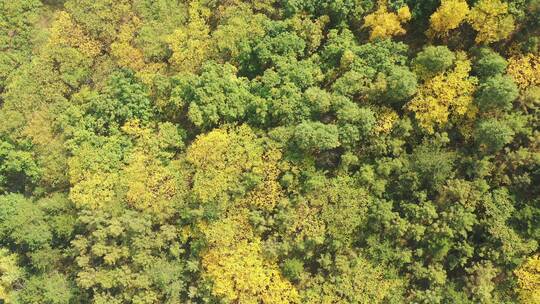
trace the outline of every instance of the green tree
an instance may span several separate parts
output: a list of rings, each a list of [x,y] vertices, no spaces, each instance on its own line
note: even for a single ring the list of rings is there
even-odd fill
[[[46,220],[44,212],[36,206],[33,202],[19,194],[9,194],[0,197],[0,205],[2,206],[0,216],[0,234],[2,237],[2,244],[5,246],[17,246],[23,252],[33,251],[48,246],[51,242],[52,238],[52,234]]]
[[[49,273],[42,276],[32,276],[26,283],[23,290],[18,293],[16,297],[18,303],[30,304],[33,303],[62,304],[68,304],[74,297],[70,284],[64,275],[57,273]]]
[[[487,119],[479,123],[477,128],[475,131],[475,138],[479,144],[485,146],[487,150],[495,152],[501,150],[504,146],[508,144],[512,141],[515,134],[514,130],[504,121],[496,119]]]
[[[294,141],[300,148],[309,151],[318,151],[335,148],[340,145],[339,141],[338,130],[335,125],[326,125],[320,122],[304,122],[295,127],[294,133]]]
[[[188,118],[194,125],[204,130],[217,126],[222,123],[240,122],[245,118],[248,106],[252,103],[255,98],[250,92],[247,80],[244,78],[236,76],[236,69],[232,66],[228,64],[222,65],[211,62],[204,65],[200,76],[187,76],[187,81],[181,84],[179,98],[188,105]]]
[[[2,1],[0,4],[0,48],[2,51],[0,54],[0,93],[4,89],[8,76],[20,66],[30,60],[33,43],[33,37],[38,30],[35,26],[39,16],[42,5],[40,1]]]
[[[417,87],[417,78],[415,74],[406,68],[401,67],[397,67],[390,70],[389,74],[386,79],[387,85],[387,96],[393,100],[402,101],[406,100],[411,97],[416,93]]]
[[[509,77],[500,75],[496,75],[487,79],[479,85],[476,97],[476,101],[482,110],[487,110],[498,109],[507,110],[512,107],[512,102],[515,101],[519,94],[518,88],[514,81]]]
[[[445,71],[449,69],[453,65],[456,58],[455,54],[451,51],[445,46],[429,46],[424,48],[421,52],[419,52],[413,62],[417,74],[422,78],[428,78]]]
[[[508,65],[508,63],[505,58],[495,52],[488,49],[482,49],[481,51],[480,58],[475,62],[474,69],[475,73],[479,76],[484,78],[489,77],[495,76],[504,73]]]

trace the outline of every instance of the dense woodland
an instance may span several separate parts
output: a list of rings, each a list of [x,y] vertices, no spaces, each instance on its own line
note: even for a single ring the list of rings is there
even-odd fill
[[[28,304],[273,303],[457,303],[540,303],[540,0],[0,0],[0,303]]]

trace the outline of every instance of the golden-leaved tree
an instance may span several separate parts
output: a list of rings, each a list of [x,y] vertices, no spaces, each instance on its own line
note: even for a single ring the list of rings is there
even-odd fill
[[[207,9],[203,7],[194,1],[190,4],[189,11],[189,20],[186,25],[175,30],[172,34],[168,36],[167,41],[172,51],[172,55],[168,61],[177,71],[184,72],[196,72],[209,57],[210,49],[210,28],[206,21],[209,13]]]
[[[364,18],[364,23],[363,27],[371,28],[370,36],[370,40],[373,40],[377,38],[385,39],[393,36],[402,35],[406,33],[405,29],[402,27],[402,23],[408,22],[411,18],[411,14],[408,7],[406,6],[401,7],[397,12],[388,12],[387,0],[380,0],[378,4],[378,9]]]
[[[11,254],[8,250],[4,248],[0,248],[0,300],[4,303],[8,304],[13,303],[13,296],[15,292],[17,282],[23,278],[24,273],[22,269],[18,267],[17,260],[17,254]]]
[[[139,77],[145,82],[148,83],[152,80],[156,73],[160,72],[166,65],[162,63],[147,62],[143,51],[135,45],[135,39],[142,26],[142,21],[137,16],[133,16],[127,20],[130,20],[120,26],[118,31],[117,40],[111,44],[111,54],[119,66],[132,69],[137,72]]]
[[[183,182],[186,180],[182,177],[182,171],[177,162],[172,162],[159,150],[163,145],[159,140],[165,137],[164,130],[170,133],[175,129],[165,128],[162,127],[159,133],[152,133],[151,129],[142,127],[135,121],[130,121],[123,127],[123,131],[135,138],[137,144],[126,158],[127,165],[122,170],[120,182],[123,189],[123,195],[127,204],[137,210],[151,214],[156,217],[161,219],[169,217],[174,211],[174,204],[182,201],[182,197],[187,189],[187,185]]]
[[[192,191],[196,199],[204,204],[218,202],[224,207],[241,193],[245,191],[243,183],[249,183],[250,179],[261,175],[264,166],[263,155],[263,147],[260,140],[248,126],[244,125],[236,128],[226,128],[216,129],[206,134],[200,136],[187,148],[186,161],[193,167]]]
[[[515,56],[509,59],[509,63],[508,65],[507,72],[514,80],[520,89],[524,89],[528,88],[532,86],[540,86],[540,56],[529,53],[528,54]]]
[[[247,209],[236,209],[234,214],[216,222],[203,226],[202,229],[208,243],[208,248],[201,260],[205,271],[205,276],[213,282],[212,293],[216,296],[224,298],[227,302],[238,303],[255,304],[262,303],[275,304],[300,303],[299,295],[295,287],[281,275],[277,262],[266,259],[262,251],[262,242],[253,232],[247,218]]]
[[[509,37],[515,27],[514,17],[508,12],[508,4],[500,0],[479,0],[472,9],[469,15],[469,22],[473,28],[473,29],[477,31],[476,42],[479,43],[492,43]]]
[[[515,272],[518,279],[518,292],[521,303],[525,304],[529,304],[540,303],[540,256],[536,255],[527,259]]]
[[[451,114],[461,118],[471,109],[473,98],[477,82],[476,78],[469,76],[471,69],[471,63],[466,57],[464,53],[459,53],[454,68],[449,71],[440,73],[432,78],[427,80],[420,89],[415,97],[406,105],[407,109],[415,113],[415,116],[420,126],[429,133],[433,133],[436,127],[444,126],[448,121]]]
[[[440,5],[436,12],[433,13],[430,18],[430,27],[428,31],[428,35],[435,36],[444,37],[448,36],[449,32],[454,29],[458,28],[461,24],[467,17],[470,10],[468,5],[465,0],[442,0]]]

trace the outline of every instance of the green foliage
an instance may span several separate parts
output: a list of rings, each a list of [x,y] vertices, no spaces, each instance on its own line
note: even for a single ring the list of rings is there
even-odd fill
[[[22,151],[7,142],[0,141],[0,193],[11,192],[19,192],[24,193],[36,182],[39,176],[39,169],[31,153],[27,151]]]
[[[504,121],[496,119],[487,119],[479,123],[475,131],[475,138],[478,143],[485,146],[489,151],[498,151],[506,145],[511,142],[515,134],[514,130]]]
[[[80,223],[84,228],[84,235],[78,235],[72,240],[76,263],[77,286],[81,291],[91,294],[96,303],[103,303],[108,300],[113,299],[121,302],[134,300],[140,303],[149,303],[165,301],[178,301],[187,296],[187,281],[183,278],[188,272],[186,263],[191,263],[193,268],[197,266],[195,261],[189,262],[182,245],[182,238],[177,228],[169,224],[154,225],[150,216],[141,216],[137,212],[127,211],[115,216],[102,212],[82,214],[79,218]],[[168,248],[161,253],[159,248]],[[196,272],[196,267],[191,270]]]
[[[33,26],[37,21],[42,5],[40,1],[18,1],[2,1],[0,4],[0,51],[0,89],[0,93],[4,89],[8,76],[20,66],[30,60],[34,36],[38,30]]]
[[[92,92],[82,91],[84,95],[79,95],[83,104],[81,108],[84,112],[87,119],[84,123],[92,130],[97,133],[106,134],[116,131],[129,120],[138,120],[144,123],[148,123],[154,113],[151,104],[147,91],[143,84],[137,81],[134,74],[129,71],[119,71],[111,75],[108,80],[106,86],[99,95]]]
[[[22,196],[17,194],[9,194],[0,197],[0,205],[2,206],[0,216],[0,235],[2,235],[2,244],[8,246],[17,246],[24,251],[32,251],[46,246],[51,243],[52,238],[52,234],[45,220],[43,211],[35,206],[35,204]]]
[[[514,81],[509,77],[500,75],[496,75],[487,79],[480,84],[477,93],[476,100],[481,110],[489,110],[496,109],[507,110],[512,107],[512,102],[515,101],[519,93],[518,88]]]
[[[309,287],[303,295],[304,300],[309,303],[319,303],[334,302],[342,300],[351,303],[382,303],[389,300],[400,301],[400,283],[398,280],[386,278],[385,275],[390,272],[380,266],[372,265],[362,257],[351,254],[350,256],[344,255],[340,255],[336,256],[335,260],[323,260],[323,256],[320,263],[328,264],[326,268],[329,270],[330,282],[336,282],[328,284],[321,273],[315,276],[308,281]]]
[[[295,127],[294,134],[294,140],[298,147],[307,151],[318,151],[336,148],[340,145],[339,141],[338,128],[334,125],[328,125],[318,122],[304,122]]]
[[[181,84],[179,98],[188,105],[188,118],[194,125],[203,129],[208,129],[221,123],[242,121],[246,115],[248,106],[252,103],[255,97],[250,94],[248,85],[246,79],[237,77],[235,68],[228,64],[224,65],[220,65],[216,63],[208,63],[202,69],[201,75],[196,77],[190,78],[185,82]]]
[[[295,281],[299,279],[304,271],[304,266],[301,260],[297,259],[289,259],[285,260],[282,267],[284,276],[290,279],[291,281]]]
[[[455,54],[451,51],[445,46],[428,46],[418,53],[413,63],[415,67],[417,73],[420,77],[424,78],[428,78],[435,75],[445,71],[451,67],[456,59]]]
[[[42,276],[35,276],[26,282],[24,289],[17,294],[17,303],[31,304],[32,303],[63,304],[68,304],[72,300],[74,296],[67,280],[63,275],[56,273],[49,273]]]
[[[508,65],[508,63],[505,58],[494,52],[484,48],[481,52],[480,58],[477,60],[474,66],[474,70],[477,75],[484,78],[499,75],[504,73]]]
[[[397,101],[401,101],[406,100],[411,97],[416,93],[417,87],[417,78],[415,74],[406,68],[401,67],[397,67],[390,70],[388,77],[386,78],[387,86],[387,93],[388,97],[392,99]]]

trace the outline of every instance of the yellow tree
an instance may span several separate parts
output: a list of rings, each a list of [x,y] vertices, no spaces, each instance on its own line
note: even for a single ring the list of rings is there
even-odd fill
[[[408,7],[404,6],[396,12],[389,12],[388,9],[386,0],[380,0],[378,4],[378,9],[374,12],[364,18],[364,23],[363,27],[367,27],[371,29],[370,38],[372,40],[377,38],[381,38],[383,39],[398,35],[402,35],[406,33],[405,29],[402,27],[402,23],[409,21],[411,17],[411,14]]]
[[[71,187],[69,196],[78,208],[89,209],[99,209],[110,205],[116,201],[116,196],[117,182],[119,178],[120,156],[115,154],[117,143],[110,141],[99,148],[86,144],[77,149],[74,156],[68,160],[69,172]]]
[[[242,51],[244,46],[248,41],[262,39],[265,33],[263,25],[266,18],[263,14],[255,14],[244,6],[239,6],[228,6],[221,17],[220,23],[212,33],[211,43],[214,55],[227,60],[231,60],[235,65],[238,64],[237,60]]]
[[[146,83],[150,83],[154,76],[164,68],[164,63],[147,62],[147,61],[142,50],[134,45],[134,38],[135,38],[142,25],[142,21],[137,17],[133,16],[126,22],[120,26],[117,37],[117,40],[111,44],[111,54],[119,66],[129,68],[137,72],[137,75]]]
[[[506,38],[511,34],[515,27],[514,18],[508,11],[508,4],[499,0],[479,0],[473,8],[468,16],[469,22],[473,28],[477,31],[476,42],[479,43],[492,43]]]
[[[57,13],[56,18],[52,24],[48,44],[45,48],[46,50],[57,47],[70,47],[78,49],[85,57],[94,58],[101,52],[102,44],[98,41],[89,37],[79,25],[74,22],[72,17],[66,11],[61,11]]]
[[[540,256],[536,255],[527,259],[515,272],[518,279],[518,290],[519,298],[523,304],[529,304],[540,303]]]
[[[235,193],[241,193],[242,181],[254,174],[261,176],[264,167],[263,148],[261,141],[248,126],[244,125],[236,128],[228,128],[216,129],[206,134],[200,136],[191,144],[186,153],[186,161],[193,169],[193,175],[192,180],[193,184],[192,191],[196,198],[203,203],[218,202],[222,204],[227,204]]]
[[[22,270],[18,267],[17,262],[17,256],[14,254],[10,254],[8,250],[0,247],[0,299],[2,303],[8,304],[13,303],[13,295],[15,287],[18,281],[22,279],[24,274]]]
[[[441,4],[437,10],[437,11],[432,14],[430,18],[430,28],[428,31],[428,35],[432,36],[436,36],[443,37],[447,36],[450,31],[459,27],[461,23],[465,20],[470,10],[468,5],[465,0],[442,0]]]
[[[125,19],[124,18],[128,16],[134,1],[132,0],[70,0],[65,1],[64,8],[83,29],[87,33],[92,37],[106,44],[110,44],[116,38],[118,27]]]
[[[517,84],[519,88],[523,90],[532,86],[540,86],[540,56],[529,53],[525,55],[518,55],[510,58],[507,70],[507,72],[514,80]]]
[[[241,199],[239,203],[243,206],[255,208],[270,211],[278,204],[280,200],[284,198],[284,192],[279,182],[279,178],[281,171],[279,168],[279,162],[282,157],[281,151],[277,149],[270,149],[263,156],[263,164],[260,169],[261,173],[261,182],[254,187],[245,197]]]
[[[44,188],[55,189],[65,186],[69,184],[69,180],[67,172],[67,150],[65,145],[63,136],[54,130],[54,126],[51,122],[55,121],[54,113],[50,107],[45,107],[32,113],[22,133],[23,136],[31,140],[34,145],[34,149],[37,153],[34,156],[38,162],[41,168],[40,183]]]
[[[187,188],[181,174],[182,170],[174,162],[166,164],[159,159],[160,151],[160,145],[159,138],[161,134],[155,134],[149,129],[140,127],[137,121],[131,121],[125,125],[122,129],[125,133],[135,137],[136,145],[133,150],[126,158],[127,165],[122,170],[120,182],[123,189],[122,194],[126,203],[130,206],[141,211],[152,214],[160,219],[166,218],[174,212],[174,204],[182,201],[182,196]]]
[[[399,119],[399,115],[395,111],[390,108],[386,107],[382,107],[377,110],[377,117],[376,115],[377,120],[374,131],[379,134],[387,134],[391,131],[395,124]]]
[[[254,235],[247,218],[247,209],[236,209],[233,215],[208,225],[201,226],[208,243],[208,250],[203,254],[202,262],[206,277],[213,282],[212,293],[216,296],[220,297],[231,303],[257,304],[262,303],[274,304],[300,303],[298,293],[294,286],[281,275],[277,263],[266,259],[263,255],[261,240]]]
[[[304,283],[306,287],[301,290],[304,303],[312,304],[319,303],[329,304],[332,303],[363,303],[367,304],[392,303],[403,303],[403,299],[399,300],[403,288],[404,282],[396,279],[388,279],[388,269],[380,265],[375,265],[359,254],[349,250],[341,254],[336,255],[332,263],[331,270],[308,278]]]
[[[168,62],[178,71],[183,72],[196,72],[208,57],[210,53],[210,28],[206,22],[206,18],[209,13],[207,9],[200,7],[199,3],[194,1],[190,4],[189,13],[189,22],[183,27],[179,28],[167,37],[167,41],[172,51],[172,55]]]
[[[467,112],[471,110],[473,97],[477,82],[476,78],[468,76],[471,69],[471,64],[464,53],[458,53],[458,59],[453,70],[441,73],[426,81],[420,89],[415,97],[406,106],[408,110],[414,112],[420,126],[429,133],[433,133],[436,126],[441,126],[447,123],[450,115],[464,116]]]

